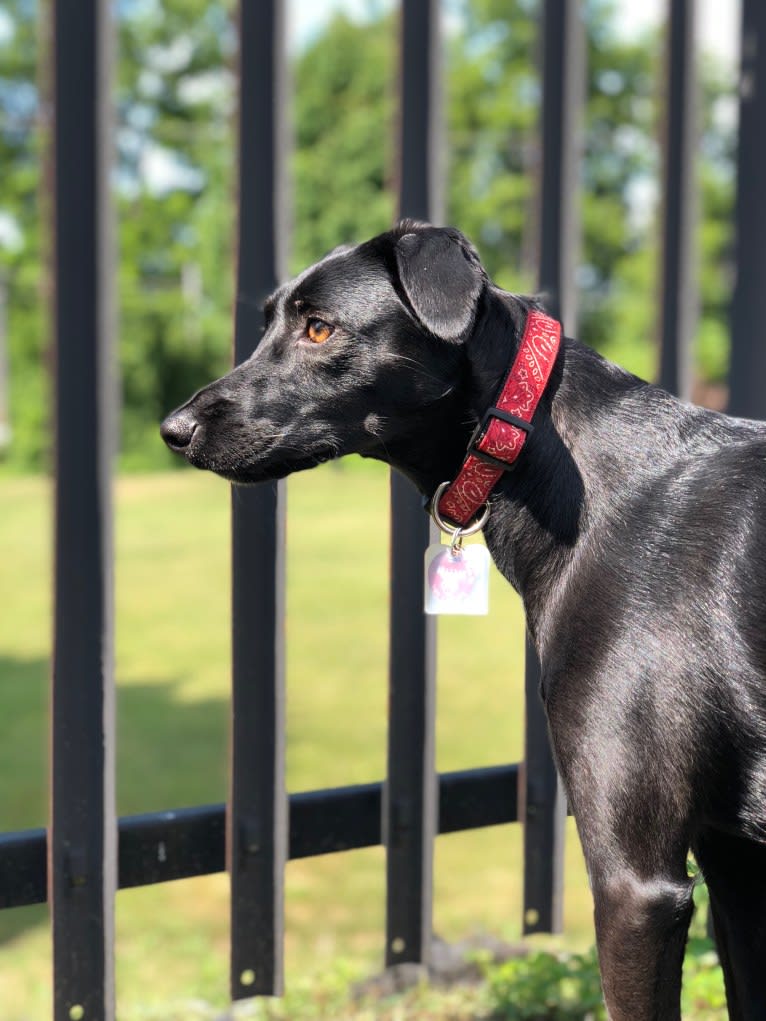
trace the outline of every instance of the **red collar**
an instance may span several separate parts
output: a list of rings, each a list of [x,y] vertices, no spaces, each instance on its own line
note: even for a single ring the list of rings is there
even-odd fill
[[[494,405],[487,410],[470,440],[466,457],[456,478],[443,492],[438,501],[438,512],[441,517],[464,528],[472,522],[488,499],[491,492],[503,473],[511,468],[521,452],[528,434],[532,429],[531,420],[549,379],[560,346],[561,324],[542,312],[533,310],[529,312],[519,349]]]

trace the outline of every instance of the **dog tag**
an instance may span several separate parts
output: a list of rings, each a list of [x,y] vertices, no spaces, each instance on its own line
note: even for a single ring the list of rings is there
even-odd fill
[[[484,545],[474,544],[454,550],[449,546],[434,544],[427,549],[425,554],[424,613],[431,615],[447,614],[484,615],[488,614],[489,576],[490,554]]]

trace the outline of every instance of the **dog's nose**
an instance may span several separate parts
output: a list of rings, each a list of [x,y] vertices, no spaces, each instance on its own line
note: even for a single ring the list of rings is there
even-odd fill
[[[183,409],[169,415],[162,423],[160,429],[161,436],[171,450],[182,453],[187,449],[198,426],[197,422],[188,410]]]

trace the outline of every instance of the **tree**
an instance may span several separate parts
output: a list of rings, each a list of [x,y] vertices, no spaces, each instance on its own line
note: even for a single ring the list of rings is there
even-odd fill
[[[16,464],[26,467],[38,466],[45,456],[51,393],[46,375],[48,322],[46,313],[49,296],[45,265],[44,198],[46,182],[40,171],[44,166],[43,153],[48,131],[47,112],[40,104],[37,61],[38,43],[37,5],[31,0],[7,0],[0,23],[0,229],[0,271],[6,282],[8,297],[7,339],[11,374],[9,394],[12,431],[12,455]]]
[[[232,8],[219,0],[147,0],[119,5],[118,125],[119,339],[123,402],[122,456],[130,464],[170,464],[155,428],[163,414],[230,362],[233,287],[235,39]],[[657,220],[656,211],[658,88],[661,48],[655,36],[625,40],[616,33],[613,0],[588,0],[588,71],[582,192],[583,244],[579,279],[582,338],[649,377],[655,370]],[[519,292],[535,288],[537,262],[539,143],[538,0],[461,0],[450,7],[454,25],[444,47],[448,154],[448,218],[476,241],[489,271],[502,285]],[[393,217],[398,25],[392,15],[380,12],[363,24],[338,14],[292,60],[293,188],[291,268],[296,271],[338,244],[363,238],[388,227]],[[6,0],[9,33],[0,19],[0,132],[0,267],[9,277],[14,442],[10,453],[15,465],[39,465],[45,456],[49,402],[43,366],[48,339],[44,313],[45,248],[39,197],[46,192],[40,174],[42,106],[35,87],[36,9],[33,0]],[[735,89],[711,63],[704,63],[700,365],[704,379],[719,380],[725,373],[733,176],[733,134],[719,107]]]
[[[299,55],[294,68],[294,114],[295,148],[293,163],[294,194],[293,215],[295,230],[291,265],[296,271],[342,242],[354,241],[386,229],[393,219],[395,204],[392,184],[394,155],[392,131],[395,99],[392,76],[395,56],[394,24],[389,16],[370,26],[360,26],[337,14],[322,34]]]
[[[226,369],[230,358],[233,293],[233,234],[234,80],[231,68],[235,47],[235,32],[229,7],[200,0],[165,0],[126,8],[119,23],[118,114],[120,285],[120,360],[123,385],[123,449],[134,462],[166,463],[166,455],[157,433],[157,422],[192,392]]]

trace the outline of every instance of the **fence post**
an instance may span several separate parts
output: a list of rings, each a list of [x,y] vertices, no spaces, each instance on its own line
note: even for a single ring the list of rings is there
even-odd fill
[[[391,568],[388,767],[383,810],[383,831],[387,857],[386,966],[407,962],[429,962],[432,929],[433,844],[437,828],[437,794],[434,743],[435,685],[435,621],[423,614],[423,554],[433,534],[419,494],[408,480],[394,472],[391,477]],[[401,51],[400,215],[439,221],[441,216],[437,194],[439,137],[439,5],[437,0],[404,0],[402,8]]]
[[[284,607],[285,601],[285,483],[232,488],[232,634],[233,672],[230,789],[227,817],[227,861],[231,884],[231,997],[281,994],[283,986],[284,874],[288,837],[288,812],[285,779]],[[284,271],[284,66],[283,5],[277,0],[266,0],[257,4],[241,0],[239,7],[239,202],[235,361],[239,363],[251,355],[261,335],[263,298],[279,283]]]
[[[58,1021],[110,1021],[115,1017],[113,949],[117,865],[114,784],[114,718],[111,466],[114,418],[111,202],[109,191],[111,154],[110,5],[106,0],[58,0],[53,4],[55,97],[55,290],[56,392],[55,591],[51,742],[51,810],[48,849],[48,897],[52,912],[54,975],[54,1018]]]
[[[696,173],[697,111],[694,49],[695,45],[695,0],[669,0],[666,48],[667,103],[664,120],[663,155],[663,246],[661,292],[660,351],[660,385],[685,399],[691,398],[691,344],[696,318],[696,273],[694,241],[697,187]]]
[[[584,98],[585,36],[581,5],[570,0],[545,0],[543,16],[543,69],[541,235],[539,282],[552,315],[560,319],[566,332],[576,330],[575,270],[578,235],[580,144],[578,123]],[[525,681],[526,709],[524,789],[520,802],[524,807],[524,934],[561,931],[563,923],[563,876],[566,803],[550,750],[547,725],[539,693],[541,670],[535,651],[527,639]]]
[[[732,337],[729,410],[732,414],[766,419],[766,346],[760,338],[760,326],[766,316],[766,205],[763,200],[763,183],[766,178],[766,30],[766,6],[759,0],[743,0],[742,15],[740,105],[735,232],[736,242],[736,281],[732,306]]]

